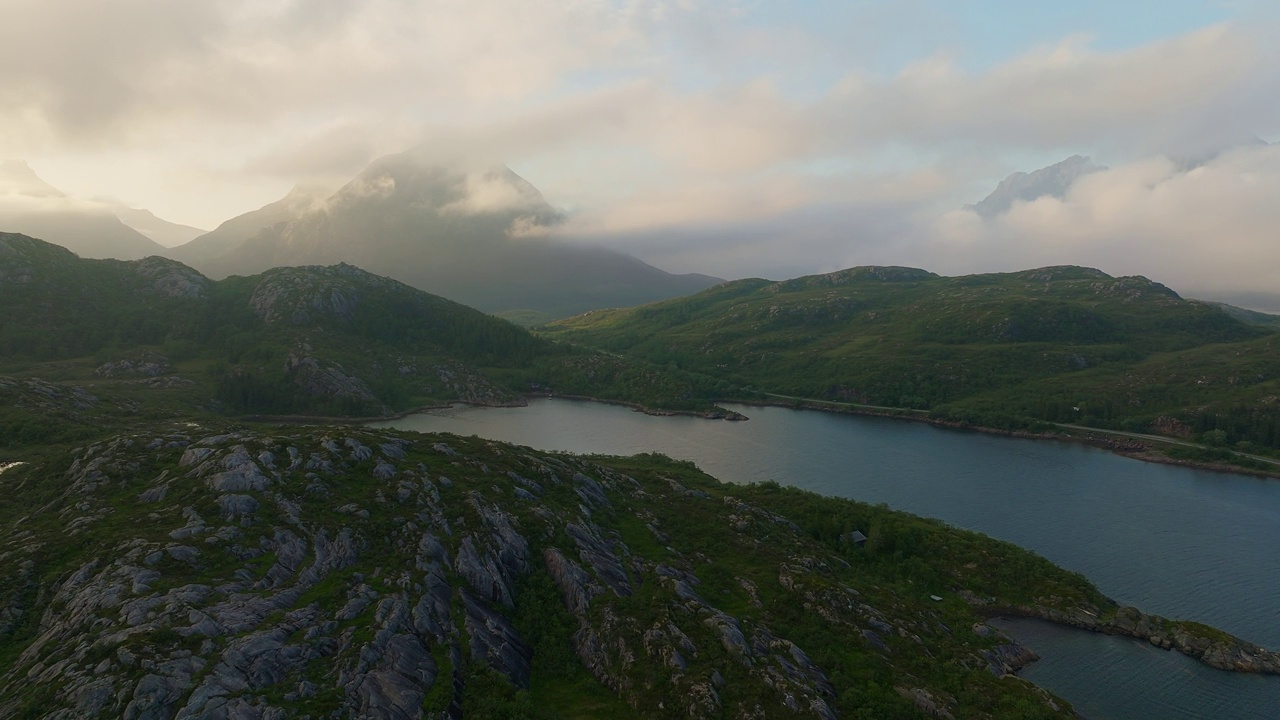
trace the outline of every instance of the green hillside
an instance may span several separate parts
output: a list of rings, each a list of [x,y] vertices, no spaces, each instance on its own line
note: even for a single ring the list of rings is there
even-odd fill
[[[214,282],[178,262],[156,257],[131,262],[81,259],[62,248],[24,236],[0,234],[0,395],[8,400],[3,411],[10,433],[29,440],[65,435],[118,418],[144,419],[189,414],[372,416],[454,401],[482,404],[520,403],[531,390],[587,395],[669,409],[711,411],[710,398],[725,392],[715,382],[537,338],[509,322],[348,265],[277,268],[258,275]],[[59,400],[82,392],[88,399],[69,404]]]
[[[1007,426],[1037,420],[1161,431],[1181,426],[1187,435],[1222,429],[1228,441],[1280,446],[1280,415],[1271,399],[1280,393],[1280,365],[1271,361],[1271,330],[1243,322],[1211,305],[1182,299],[1169,288],[1141,277],[1113,277],[1089,268],[1053,267],[1014,273],[945,277],[911,268],[866,267],[781,282],[743,279],[689,297],[632,309],[592,312],[547,326],[546,336],[717,377],[740,387],[785,396],[933,411],[935,416],[986,425]]]
[[[1043,718],[1076,717],[1068,704],[1011,674],[1035,656],[985,622],[992,615],[1023,615],[1140,639],[1224,669],[1280,674],[1280,656],[1204,626],[1155,617],[1113,603],[1082,578],[1016,546],[887,509],[766,484],[726,486],[689,464],[654,455],[582,458],[471,438],[226,418],[277,413],[381,413],[429,401],[518,402],[531,388],[699,410],[737,391],[727,381],[681,370],[671,358],[639,361],[534,336],[512,324],[347,265],[289,268],[215,282],[172,260],[90,261],[26,236],[0,235],[0,485],[0,718],[480,718]],[[778,286],[758,280],[732,284],[695,298],[689,316],[752,300],[758,292],[827,294],[837,280],[809,278]],[[1272,337],[1191,308],[1202,334],[1241,335],[1239,366],[1266,371]],[[1103,307],[1091,319],[1070,304],[1058,317],[1068,332],[1109,348],[1124,321]],[[1180,300],[1161,287],[1122,279],[1122,303],[1142,304],[1152,327],[1183,311]],[[878,269],[851,273],[839,283],[895,284],[925,307],[933,276],[917,271]],[[1193,369],[1210,360],[1176,322],[1151,340],[1153,358],[1182,352]],[[986,332],[984,321],[948,330],[960,348]],[[1000,332],[1044,333],[1015,323]]]

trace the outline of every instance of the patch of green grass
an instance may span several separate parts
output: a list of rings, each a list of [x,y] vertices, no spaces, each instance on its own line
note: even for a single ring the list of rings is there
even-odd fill
[[[1171,417],[1195,434],[1221,430],[1228,442],[1280,448],[1280,360],[1274,328],[1247,323],[1209,304],[1183,300],[1165,287],[1141,277],[1114,278],[1088,268],[1056,267],[1029,271],[948,278],[909,268],[861,268],[779,282],[742,279],[691,296],[637,308],[596,312],[550,324],[540,331],[546,336],[723,382],[719,397],[784,402],[790,398],[930,411],[935,419],[996,428],[1043,431],[1049,423],[1073,423],[1105,428],[1162,432]]]

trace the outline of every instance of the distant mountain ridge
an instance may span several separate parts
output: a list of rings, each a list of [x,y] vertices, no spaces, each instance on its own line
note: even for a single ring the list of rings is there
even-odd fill
[[[63,246],[83,257],[131,260],[162,253],[165,249],[150,238],[126,224],[102,204],[73,199],[42,180],[25,162],[10,160],[0,163],[0,232],[14,232],[41,238]]]
[[[522,395],[535,388],[701,412],[713,411],[711,385],[688,377],[542,339],[505,320],[347,264],[274,268],[260,274],[212,280],[180,262],[158,256],[132,261],[81,259],[66,248],[22,235],[0,233],[0,366],[29,370],[48,362],[80,364],[111,356],[111,363],[137,365],[139,357],[162,356],[155,373],[138,379],[185,391],[184,405],[172,407],[179,418],[213,412],[368,416],[453,401],[477,404],[523,404]]]
[[[549,337],[700,374],[775,397],[912,409],[943,420],[995,427],[1025,427],[1044,420],[1134,431],[1201,433],[1220,429],[1228,441],[1280,447],[1280,335],[1269,319],[1183,298],[1166,286],[1141,276],[1113,277],[1093,268],[1058,266],[1016,272],[947,277],[909,268],[866,267],[778,282],[756,279],[733,281],[691,296],[631,309],[594,312],[548,325]]]
[[[168,221],[157,216],[149,210],[134,208],[118,203],[113,203],[112,212],[125,224],[162,246],[168,248],[186,244],[195,238],[207,233],[206,230]]]
[[[994,191],[980,202],[965,206],[985,218],[992,218],[1010,210],[1015,202],[1031,202],[1044,196],[1063,198],[1074,183],[1083,175],[1107,169],[1093,163],[1089,157],[1074,155],[1058,163],[1029,173],[1016,172],[1003,179]]]
[[[265,230],[278,224],[288,222],[304,214],[324,201],[333,191],[328,188],[300,185],[294,187],[286,196],[259,209],[245,213],[225,221],[213,230],[196,237],[187,243],[170,249],[166,256],[191,265],[214,265],[218,260],[234,253],[239,246]],[[230,264],[231,260],[222,260],[223,263]]]
[[[554,242],[545,237],[561,217],[532,185],[505,167],[466,171],[436,166],[413,151],[379,158],[342,188],[327,197],[297,194],[229,221],[211,233],[167,253],[214,277],[255,273],[274,266],[346,262],[489,312],[525,312],[548,319],[605,307],[631,306],[696,292],[721,281],[704,275],[672,275],[617,251]]]

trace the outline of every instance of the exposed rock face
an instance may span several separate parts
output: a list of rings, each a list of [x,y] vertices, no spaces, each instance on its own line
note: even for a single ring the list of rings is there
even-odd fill
[[[371,274],[349,265],[341,265],[326,267],[313,266],[281,268],[265,273],[250,299],[250,306],[255,314],[269,324],[280,323],[303,325],[326,317],[349,321],[353,319],[356,307],[362,298],[354,280],[363,285],[395,285],[394,281]]]
[[[978,203],[966,207],[986,218],[991,218],[1009,210],[1015,202],[1030,202],[1042,197],[1063,198],[1079,177],[1107,168],[1094,164],[1088,157],[1076,155],[1050,166],[1029,173],[1017,172],[1006,177],[991,194]]]
[[[80,386],[50,382],[37,378],[20,379],[7,376],[0,376],[0,397],[5,397],[5,401],[16,407],[38,408],[45,411],[74,413],[76,411],[88,409],[98,405],[99,399]]]
[[[125,358],[107,362],[95,369],[94,374],[104,378],[112,378],[132,375],[147,378],[153,378],[164,374],[170,371],[170,365],[168,359],[155,353],[144,353],[136,358]]]
[[[151,281],[151,290],[166,297],[199,299],[206,297],[209,290],[213,285],[212,281],[189,267],[178,262],[157,256],[152,256],[132,263],[133,271],[138,275]]]
[[[589,675],[647,716],[837,718],[840,694],[806,642],[787,637],[791,613],[821,619],[826,632],[882,667],[937,626],[878,611],[837,579],[838,559],[825,557],[788,518],[736,498],[688,488],[668,477],[635,477],[602,464],[454,437],[406,438],[386,431],[298,430],[124,437],[79,449],[58,482],[66,491],[44,511],[56,528],[27,519],[0,534],[0,571],[9,581],[0,593],[0,647],[13,647],[15,662],[0,671],[0,714],[53,718],[458,718],[477,668],[493,670],[516,690],[532,686],[537,659],[524,594],[535,573],[545,572],[552,601],[574,629],[565,639]],[[700,578],[716,569],[699,545],[687,543],[654,503],[678,510],[697,503],[741,552],[779,553],[777,578]],[[942,718],[957,716],[953,697],[916,683],[899,690],[900,709]],[[961,652],[961,665],[976,676],[1006,650],[974,632],[975,644]],[[42,554],[53,546],[85,548],[52,582]],[[762,595],[778,597],[785,612],[772,611]],[[782,538],[765,552],[759,537]]]
[[[359,378],[345,372],[343,368],[335,363],[324,362],[312,357],[291,356],[287,359],[285,369],[292,378],[295,385],[308,395],[333,399],[344,399],[366,404],[375,408],[386,409],[366,383]]]

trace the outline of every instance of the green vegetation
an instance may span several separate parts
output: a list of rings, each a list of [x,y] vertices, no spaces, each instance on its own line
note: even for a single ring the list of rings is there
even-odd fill
[[[0,234],[0,374],[0,394],[12,399],[0,413],[9,436],[20,444],[82,440],[97,426],[227,414],[367,417],[455,401],[483,404],[513,403],[531,391],[590,396],[671,410],[710,411],[714,397],[728,393],[725,383],[537,338],[516,325],[350,266],[278,268],[259,275],[212,282],[182,264],[156,257],[134,262],[82,260],[61,248],[19,235]]]
[[[1118,408],[1126,394],[1109,383],[1131,382],[1150,412],[1168,393],[1187,404],[1207,392],[1242,408],[1234,416],[1212,408],[1158,420],[1208,446],[1172,450],[1196,461],[1237,461],[1234,451],[1274,445],[1254,395],[1270,381],[1273,336],[1145,281],[1070,268],[951,280],[908,269],[876,268],[781,283],[742,280],[682,301],[577,318],[544,336],[349,266],[286,268],[214,282],[171,260],[86,261],[31,238],[0,234],[0,463],[21,462],[5,471],[0,519],[0,710],[0,717],[136,716],[144,707],[200,715],[211,698],[236,711],[292,717],[465,714],[467,718],[792,717],[798,712],[852,717],[1048,718],[1070,716],[1067,704],[1008,674],[1019,649],[983,623],[983,607],[1117,621],[1120,610],[1083,578],[1009,544],[888,509],[764,483],[733,487],[662,455],[581,458],[480,440],[345,428],[228,424],[227,415],[379,414],[435,402],[512,403],[530,391],[586,396],[704,413],[716,398],[786,395],[915,407],[958,422],[1033,429],[1066,411],[1129,429],[1158,422]],[[1210,627],[1153,619],[1200,645],[1234,652],[1240,642]],[[1224,392],[1214,372],[1234,372]]]
[[[1255,311],[1219,302],[1207,302],[1207,304],[1218,308],[1228,315],[1248,324],[1255,325],[1273,330],[1280,330],[1280,315]]]
[[[743,389],[735,397],[768,400],[769,394],[817,400],[927,410],[934,419],[1005,429],[1045,429],[1047,422],[1196,437],[1220,430],[1223,444],[1250,443],[1259,448],[1280,448],[1280,358],[1271,329],[1240,321],[1209,304],[1183,300],[1166,287],[1140,277],[1114,278],[1088,268],[1066,267],[948,278],[916,269],[868,267],[780,282],[743,279],[688,297],[632,309],[593,312],[546,326],[545,336],[716,378]]]
[[[768,483],[744,487],[722,484],[692,466],[657,455],[611,458],[550,454],[472,438],[333,428],[251,428],[218,426],[189,433],[170,431],[111,438],[88,448],[50,450],[4,476],[13,501],[0,508],[0,572],[13,580],[0,593],[0,713],[39,716],[76,704],[93,682],[126,691],[103,696],[105,716],[120,716],[150,675],[173,679],[172,712],[230,683],[248,683],[247,699],[312,717],[402,698],[437,714],[456,704],[468,718],[717,717],[749,711],[763,717],[791,717],[787,696],[804,708],[819,700],[841,718],[921,718],[921,696],[961,718],[1064,717],[1066,704],[1021,681],[989,671],[995,647],[1009,641],[987,630],[968,598],[1100,612],[1111,606],[1088,582],[1014,546],[880,507],[826,498]],[[271,489],[238,491],[258,504],[238,521],[223,516],[215,479],[224,468],[243,470],[263,457]],[[474,580],[480,566],[495,568],[513,602],[491,601],[489,576]],[[243,677],[222,661],[257,647],[256,674]],[[294,454],[325,459],[331,469],[284,469]],[[190,676],[166,668],[191,655],[203,659],[202,669]],[[426,608],[439,597],[439,582],[448,582],[448,618]],[[396,682],[401,691],[367,697],[355,688]],[[849,528],[869,532],[865,548],[842,539]],[[516,646],[512,634],[528,647],[529,671],[520,671]],[[218,623],[192,635],[192,618],[211,617]],[[33,673],[38,656],[68,661]],[[464,559],[463,543],[478,549],[479,566]],[[185,540],[196,516],[208,524]],[[39,641],[41,654],[22,654]]]

